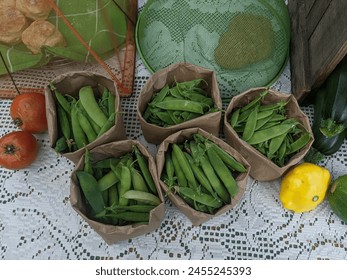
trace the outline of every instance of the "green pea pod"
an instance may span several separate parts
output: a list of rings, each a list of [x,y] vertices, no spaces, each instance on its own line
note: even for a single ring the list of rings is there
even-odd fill
[[[171,155],[173,167],[174,167],[174,173],[176,176],[178,184],[181,187],[187,187],[188,185],[186,177],[183,172],[179,162],[178,162],[177,158],[173,155],[173,151],[171,151]]]
[[[203,188],[207,190],[209,194],[213,195],[211,196],[216,196],[215,192],[212,187],[206,176],[200,168],[194,161],[194,160],[191,155],[185,152],[185,155],[188,160],[194,174],[194,175],[199,182]]]
[[[259,93],[259,95],[249,103],[245,106],[241,108],[241,113],[246,111],[252,108],[258,104],[260,103],[260,102],[268,93],[269,92],[268,89],[265,90]]]
[[[229,203],[230,201],[230,196],[228,192],[225,188],[216,174],[210,162],[207,157],[208,156],[204,156],[200,157],[200,165],[206,176],[210,182],[211,185],[214,190],[218,195],[225,203]]]
[[[91,118],[96,122],[98,126],[103,127],[104,125],[107,121],[107,116],[106,116],[98,105],[98,103],[96,100],[93,90],[91,86],[83,86],[79,91],[79,95],[80,101],[85,110],[90,117]]]
[[[110,92],[109,94],[108,103],[108,110],[109,116],[114,113],[116,113],[116,99],[115,94],[114,94]]]
[[[223,204],[223,202],[221,200],[217,199],[211,195],[206,194],[202,193],[198,194],[196,190],[186,187],[179,187],[178,190],[179,194],[183,197],[187,197],[192,200],[200,203],[204,205],[209,206],[215,208],[220,208]]]
[[[257,105],[250,113],[245,125],[244,132],[243,130],[242,138],[244,141],[248,141],[253,135],[254,134],[257,121],[258,107]]]
[[[202,103],[194,101],[186,100],[182,100],[176,99],[178,100],[170,101],[163,101],[156,103],[156,107],[166,110],[185,111],[187,111],[195,113],[204,114],[204,106]]]
[[[156,187],[151,174],[148,167],[148,164],[144,157],[140,151],[136,146],[133,146],[133,150],[135,154],[136,160],[140,168],[141,173],[143,176],[149,188],[152,193],[157,194],[157,192]]]
[[[252,145],[267,141],[273,138],[281,135],[288,132],[290,130],[296,125],[294,124],[289,123],[287,124],[283,124],[272,127],[269,128],[256,131],[251,138],[247,141],[249,143],[248,144]]]
[[[302,134],[295,142],[291,143],[290,148],[290,153],[293,153],[298,151],[304,147],[310,141],[311,137],[310,133],[308,132],[306,132]]]
[[[64,96],[54,88],[54,93],[56,98],[58,102],[64,110],[68,115],[69,117],[71,114],[71,108],[70,103],[66,100]]]
[[[60,104],[58,103],[56,106],[58,118],[59,126],[62,133],[67,140],[71,139],[71,135],[70,122],[68,118],[67,114]]]
[[[149,104],[149,105],[153,105],[159,102],[160,102],[166,97],[169,92],[169,86],[167,85],[165,85],[160,91],[153,96],[152,100]]]
[[[124,206],[124,205],[128,205],[128,200],[124,195],[125,193],[131,189],[131,183],[132,185],[131,178],[131,174],[130,170],[127,166],[123,165],[121,167],[121,172],[120,176],[121,176],[120,182],[119,193],[119,205]]]
[[[229,154],[220,147],[217,145],[213,143],[211,144],[209,143],[207,146],[208,149],[209,147],[208,145],[211,145],[213,149],[215,153],[217,153],[221,160],[233,170],[237,171],[241,173],[247,172],[247,170],[245,166],[234,158],[234,157]]]
[[[283,134],[273,138],[270,140],[269,149],[269,154],[274,155],[278,150],[282,144],[285,139],[287,135],[287,133],[285,133]]]
[[[76,171],[76,174],[80,184],[81,189],[86,199],[96,214],[97,213],[103,213],[105,209],[105,205],[102,194],[98,188],[98,184],[96,180],[92,175],[87,172],[79,170],[80,171]]]
[[[215,153],[213,149],[207,149],[207,154],[208,158],[211,163],[211,164],[219,178],[223,183],[225,187],[229,193],[231,197],[235,197],[237,195],[238,191],[238,186],[230,171],[224,163],[220,158],[217,153]]]
[[[183,172],[186,178],[189,185],[190,186],[196,188],[197,188],[197,183],[190,165],[188,161],[180,147],[177,144],[173,143],[172,145],[172,149],[173,153],[172,155],[173,159],[175,157]]]
[[[134,190],[142,191],[145,192],[149,192],[147,185],[143,177],[142,176],[134,167],[130,166],[131,176],[132,186]]]
[[[146,192],[134,190],[128,190],[121,196],[124,198],[128,200],[134,200],[140,203],[145,203],[151,205],[157,206],[162,203],[161,202],[159,198],[156,195]]]
[[[119,179],[115,173],[111,170],[108,172],[100,178],[97,182],[98,182],[98,186],[100,191],[104,191],[116,184],[118,181],[119,183]]]
[[[231,116],[230,123],[231,126],[234,127],[238,124],[239,117],[240,113],[240,108],[239,108],[233,112]]]
[[[119,202],[119,198],[117,184],[116,184],[108,188],[108,205],[111,207],[117,207]],[[114,217],[110,219],[112,219],[112,224],[117,225],[119,221],[120,220]]]
[[[78,111],[77,114],[79,124],[87,138],[89,143],[93,142],[97,137],[97,135],[93,129],[89,121],[85,115],[80,111]]]
[[[83,130],[80,125],[78,118],[78,110],[77,105],[74,105],[71,110],[71,124],[74,137],[74,141],[77,147],[77,149],[80,149],[84,147],[88,144],[88,140]]]
[[[98,134],[97,133],[97,137],[99,137],[110,129],[115,123],[115,113],[112,113],[104,124],[101,128]]]
[[[88,172],[89,174],[93,175],[93,169],[91,161],[91,156],[90,151],[86,148],[85,147],[84,160],[84,171]]]

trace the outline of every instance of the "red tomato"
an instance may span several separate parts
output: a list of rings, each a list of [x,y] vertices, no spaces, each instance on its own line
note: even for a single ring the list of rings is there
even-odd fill
[[[19,169],[24,168],[28,166],[36,159],[38,151],[38,147],[36,139],[31,133],[24,131],[15,131],[7,134],[0,138],[0,166],[9,169]]]
[[[43,94],[35,92],[27,92],[16,96],[13,100],[10,110],[10,114],[15,123],[21,130],[30,132],[31,133],[44,133],[47,129],[47,123],[45,105],[45,97]]]

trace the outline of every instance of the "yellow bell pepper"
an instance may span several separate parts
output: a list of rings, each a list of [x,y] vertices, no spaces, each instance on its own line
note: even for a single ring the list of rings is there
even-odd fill
[[[281,183],[280,196],[280,200],[282,203],[284,208],[297,212],[304,212],[309,211],[315,208],[324,200],[331,178],[331,174],[326,168],[310,163],[305,162],[298,165],[293,168],[286,174],[284,176]]]

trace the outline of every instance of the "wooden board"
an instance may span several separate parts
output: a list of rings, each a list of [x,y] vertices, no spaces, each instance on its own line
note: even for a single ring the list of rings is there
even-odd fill
[[[347,54],[347,18],[345,14],[347,10],[347,0],[289,0],[288,5],[289,11],[291,18],[291,69],[292,91],[299,101],[305,97],[311,90],[321,85],[342,59]]]

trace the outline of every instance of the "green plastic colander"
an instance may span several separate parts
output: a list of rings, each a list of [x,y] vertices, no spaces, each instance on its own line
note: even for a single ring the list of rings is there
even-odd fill
[[[252,87],[267,86],[275,80],[282,71],[288,58],[290,38],[290,22],[288,10],[284,0],[149,0],[144,6],[137,22],[136,35],[137,49],[146,67],[152,73],[174,63],[181,62],[187,62],[216,71],[222,98],[229,98]]]

